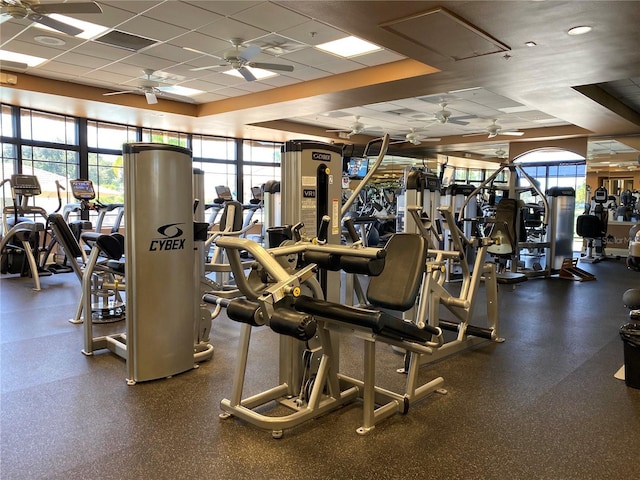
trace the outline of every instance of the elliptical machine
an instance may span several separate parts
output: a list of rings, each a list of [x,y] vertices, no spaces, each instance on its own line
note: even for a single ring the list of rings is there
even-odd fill
[[[609,198],[607,190],[603,185],[595,190],[590,207],[589,211],[579,216],[576,221],[576,233],[587,241],[586,250],[581,255],[580,261],[588,263],[596,263],[606,258],[605,248],[606,246],[606,234],[608,226],[608,209],[604,207]]]

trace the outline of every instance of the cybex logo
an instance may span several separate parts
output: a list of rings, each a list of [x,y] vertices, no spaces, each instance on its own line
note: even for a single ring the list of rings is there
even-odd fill
[[[149,251],[174,250],[180,250],[184,249],[185,238],[180,238],[184,233],[182,229],[178,227],[182,223],[174,223],[161,226],[157,230],[158,233],[164,237],[159,238],[155,238],[151,240]]]
[[[303,189],[303,197],[306,198],[316,198],[316,190],[312,189]]]
[[[311,155],[312,160],[323,161],[331,162],[331,155],[330,153],[316,152],[312,152]]]

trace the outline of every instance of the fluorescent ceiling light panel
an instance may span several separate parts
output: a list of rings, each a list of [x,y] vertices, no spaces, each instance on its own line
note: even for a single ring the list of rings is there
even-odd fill
[[[316,48],[332,54],[347,58],[358,56],[381,50],[381,47],[353,36],[349,36],[341,39],[314,46]]]
[[[82,30],[84,31],[74,38],[91,39],[106,32],[110,28],[99,25],[58,14],[50,14],[49,17]],[[63,34],[62,33],[45,25],[34,23],[34,27],[59,34]]]
[[[34,67],[44,63],[47,59],[9,51],[4,50],[0,50],[0,60],[4,60],[13,62],[26,63],[30,67]]]
[[[519,106],[500,108],[496,109],[505,113],[519,113],[524,112],[533,111],[533,109],[529,107],[524,105]]]
[[[206,92],[199,90],[181,86],[173,85],[175,86],[164,86],[160,89],[165,92],[183,96],[195,96]]]
[[[263,69],[252,67],[243,67],[250,71],[257,80],[259,80],[272,77],[278,75],[271,71]],[[232,69],[222,72],[223,73],[237,77],[244,78],[236,69]]]

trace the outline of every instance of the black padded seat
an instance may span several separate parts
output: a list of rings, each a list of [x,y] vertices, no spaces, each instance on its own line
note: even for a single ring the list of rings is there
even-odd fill
[[[420,329],[414,323],[403,320],[381,310],[386,309],[398,311],[406,311],[415,305],[416,299],[421,286],[424,271],[426,267],[427,247],[426,239],[420,235],[412,234],[394,234],[385,247],[386,254],[384,268],[380,274],[371,278],[367,292],[368,305],[363,308],[348,306],[302,296],[296,299],[294,307],[298,310],[327,319],[370,329],[374,333],[386,338],[424,343],[431,340],[432,335],[438,335],[438,330],[430,326]]]
[[[525,274],[521,273],[511,272],[502,272],[496,274],[496,282],[500,284],[516,284],[521,283],[528,280]]]

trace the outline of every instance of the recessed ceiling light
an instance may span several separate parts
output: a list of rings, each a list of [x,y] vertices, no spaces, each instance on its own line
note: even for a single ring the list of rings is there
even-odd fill
[[[186,87],[177,85],[173,85],[171,86],[163,86],[162,91],[178,95],[185,96],[195,96],[200,94],[205,93],[204,91]]]
[[[66,43],[63,39],[55,37],[40,35],[42,36],[38,36],[34,37],[34,40],[39,43],[50,46],[61,46],[66,44]]]
[[[592,30],[592,26],[575,26],[577,27],[573,27],[567,31],[567,34],[573,36],[582,35],[588,33]]]
[[[30,67],[34,67],[44,63],[48,59],[19,53],[4,50],[0,50],[0,60],[4,60],[13,62],[17,62],[26,64]]]
[[[315,48],[343,57],[347,58],[365,54],[380,50],[381,50],[381,47],[353,36],[349,36],[341,39],[314,46]]]
[[[271,77],[278,75],[271,71],[254,67],[249,67],[245,66],[244,68],[248,69],[253,75],[257,80],[259,80]],[[243,78],[242,74],[235,69],[231,69],[223,72],[221,72],[226,74],[238,77]]]
[[[538,45],[533,41],[527,41],[526,43],[525,41],[525,46],[530,47],[534,47]]]

